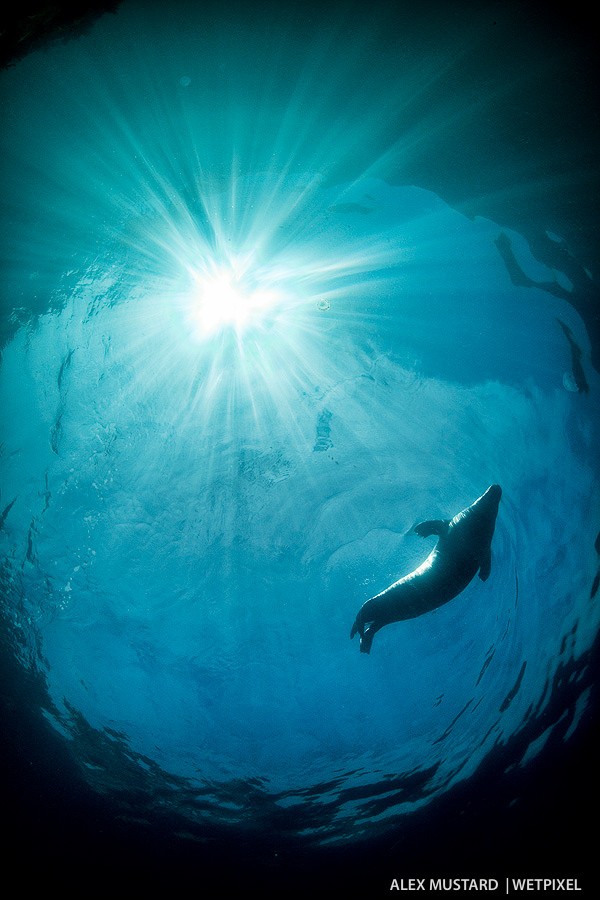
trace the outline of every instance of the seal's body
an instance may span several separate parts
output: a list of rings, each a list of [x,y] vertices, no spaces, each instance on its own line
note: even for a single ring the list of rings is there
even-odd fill
[[[502,493],[500,486],[493,484],[472,504],[449,520],[432,520],[418,524],[413,530],[422,537],[438,535],[439,539],[434,549],[419,567],[364,603],[360,610],[352,627],[350,637],[360,633],[360,652],[369,653],[374,635],[381,628],[390,623],[416,617],[435,609],[456,597],[471,581],[476,574],[485,582],[491,572],[491,543],[494,532],[498,508]]]

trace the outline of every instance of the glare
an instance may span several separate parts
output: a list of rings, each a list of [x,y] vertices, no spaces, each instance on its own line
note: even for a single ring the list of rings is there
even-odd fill
[[[189,302],[189,313],[200,337],[209,337],[222,330],[229,328],[233,330],[239,335],[248,327],[259,323],[267,310],[271,309],[280,302],[281,296],[275,291],[249,285],[247,280],[237,275],[234,270],[224,266],[215,268],[210,272],[197,274],[194,279],[195,283]]]

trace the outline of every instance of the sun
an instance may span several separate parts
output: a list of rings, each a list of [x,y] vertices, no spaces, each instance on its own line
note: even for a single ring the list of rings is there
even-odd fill
[[[213,266],[207,271],[195,272],[194,283],[189,304],[189,314],[199,336],[207,338],[227,329],[233,330],[239,335],[251,326],[259,323],[267,312],[278,305],[282,298],[278,291],[264,288],[252,283],[245,273],[239,273],[233,264]]]

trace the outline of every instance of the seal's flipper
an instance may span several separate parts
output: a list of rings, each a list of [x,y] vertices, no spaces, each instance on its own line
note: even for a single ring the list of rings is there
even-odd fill
[[[360,641],[360,652],[363,653],[369,654],[371,649],[373,638],[375,634],[378,629],[371,626],[369,626],[364,632],[361,636]]]
[[[447,532],[449,525],[449,520],[428,520],[418,524],[414,528],[415,532],[422,537],[427,537],[434,535],[442,536]]]
[[[479,573],[479,577],[482,581],[486,581],[490,575],[491,569],[491,549],[492,548],[488,547],[487,551],[482,555],[481,560]]]

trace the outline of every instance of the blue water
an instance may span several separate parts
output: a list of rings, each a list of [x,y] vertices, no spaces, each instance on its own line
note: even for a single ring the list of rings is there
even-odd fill
[[[149,4],[126,3],[77,40],[47,46],[3,73],[3,293],[5,339],[0,367],[2,612],[15,660],[44,687],[34,700],[92,792],[115,803],[120,817],[143,823],[160,809],[178,814],[178,830],[204,838],[221,825],[251,835],[268,827],[317,845],[349,846],[388,832],[473,777],[504,747],[518,747],[508,768],[527,770],[549,742],[569,743],[588,707],[587,659],[598,633],[599,611],[589,592],[597,571],[599,384],[585,319],[567,273],[538,260],[521,233],[482,216],[468,217],[425,187],[390,178],[428,121],[389,142],[385,117],[415,103],[425,84],[441,78],[461,44],[394,75],[390,61],[376,75],[367,65],[380,24],[360,36],[333,18],[320,30],[284,17],[237,20],[184,5],[169,19]],[[503,487],[488,582],[476,579],[457,599],[431,614],[382,629],[366,657],[348,637],[360,604],[420,563],[434,545],[411,532],[419,520],[453,516],[494,482]],[[514,284],[497,242],[505,234],[527,284]],[[566,325],[580,354],[586,383],[578,385],[571,346],[557,320]],[[557,709],[556,692],[571,671],[569,703]],[[547,236],[564,250],[564,235]]]

